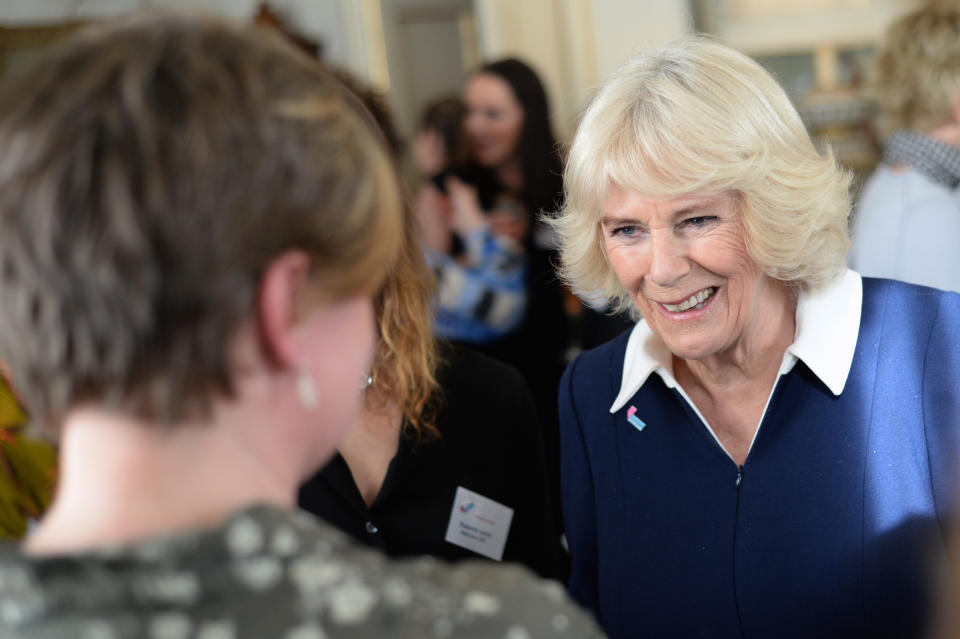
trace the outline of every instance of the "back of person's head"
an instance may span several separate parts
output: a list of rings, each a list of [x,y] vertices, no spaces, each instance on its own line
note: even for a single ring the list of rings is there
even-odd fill
[[[523,204],[533,213],[539,213],[541,209],[551,209],[562,187],[559,151],[551,127],[550,110],[546,92],[537,74],[529,65],[515,58],[508,58],[485,64],[478,70],[477,74],[491,74],[504,80],[510,87],[524,111],[524,121],[518,151],[524,173],[524,185]]]
[[[385,95],[382,91],[363,81],[353,74],[341,68],[328,67],[329,72],[357,97],[371,115],[395,160],[398,160],[404,149],[404,143],[396,128],[391,110]]]
[[[412,209],[398,195],[402,224],[395,239],[399,245],[397,256],[374,297],[377,332],[378,337],[372,365],[369,371],[371,382],[363,396],[366,407],[374,413],[398,405],[403,413],[405,433],[415,439],[439,437],[433,418],[439,401],[439,391],[435,373],[439,362],[436,343],[433,337],[431,304],[436,280],[427,264],[420,244],[416,218]],[[328,71],[368,111],[395,162],[402,151],[402,144],[394,126],[393,116],[383,93],[345,70],[327,67]]]
[[[576,291],[608,297],[622,310],[633,310],[632,301],[611,268],[602,247],[600,216],[608,189],[613,184],[649,197],[674,197],[729,192],[737,193],[748,251],[769,277],[804,287],[822,286],[842,272],[849,243],[846,224],[850,209],[849,176],[839,168],[831,154],[818,152],[789,98],[770,73],[746,55],[704,37],[690,37],[636,54],[598,93],[583,116],[569,152],[565,176],[566,202],[562,217],[556,223],[563,239],[563,268]]]
[[[0,295],[0,352],[36,419],[51,427],[72,407],[86,403],[104,406],[153,422],[176,422],[206,413],[215,395],[230,395],[235,388],[228,344],[244,320],[254,314],[259,278],[275,256],[293,248],[309,255],[318,303],[374,291],[397,251],[399,191],[393,166],[357,101],[313,61],[270,34],[189,13],[165,11],[135,15],[109,24],[88,28],[21,74],[6,80],[0,89]]]
[[[882,133],[887,135],[898,129],[927,132],[953,119],[960,106],[960,3],[954,1],[926,2],[921,7],[897,20],[889,27],[873,65],[872,82],[873,94],[879,105],[878,125]]]

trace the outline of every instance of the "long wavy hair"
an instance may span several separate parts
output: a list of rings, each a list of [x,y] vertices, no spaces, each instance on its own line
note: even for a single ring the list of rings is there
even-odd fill
[[[402,215],[402,234],[399,254],[374,299],[378,336],[373,367],[371,371],[373,382],[365,396],[366,408],[374,412],[382,411],[392,404],[402,408],[404,434],[416,440],[438,438],[441,434],[434,423],[441,396],[436,374],[440,361],[431,323],[432,314],[431,305],[436,283],[433,273],[426,263],[420,244],[417,218],[409,203],[404,201]],[[384,145],[391,153],[394,171],[399,181],[399,162],[402,146],[389,108],[383,93],[342,69],[332,69],[332,73],[342,84],[367,109],[368,124],[382,135]]]
[[[424,258],[419,244],[416,218],[410,206],[405,206],[403,235],[399,257],[374,300],[379,333],[374,365],[372,393],[368,393],[368,409],[377,410],[377,402],[393,401],[399,404],[403,411],[405,434],[418,440],[435,438],[441,436],[434,423],[441,396],[436,376],[439,359],[436,341],[432,333],[430,306],[435,286],[435,279]]]

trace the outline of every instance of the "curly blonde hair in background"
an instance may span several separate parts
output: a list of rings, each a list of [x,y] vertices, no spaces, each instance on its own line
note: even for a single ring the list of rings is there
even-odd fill
[[[849,243],[847,221],[850,211],[849,176],[838,167],[830,152],[818,153],[788,97],[770,74],[745,55],[703,37],[688,37],[663,47],[638,53],[600,90],[584,114],[571,146],[565,172],[565,206],[551,222],[561,237],[562,277],[581,295],[606,298],[615,309],[638,313],[607,259],[600,224],[602,206],[611,183],[653,198],[731,192],[738,196],[746,242],[750,254],[768,276],[802,289],[815,288],[830,282],[843,271]]]
[[[441,434],[434,423],[441,396],[436,374],[440,361],[437,344],[432,332],[432,299],[435,289],[435,278],[425,261],[420,244],[418,222],[408,201],[402,205],[402,224],[399,255],[374,299],[378,334],[372,375],[373,383],[365,397],[366,409],[376,413],[398,406],[402,409],[404,431],[416,440],[437,438]],[[399,164],[402,147],[384,94],[344,70],[332,70],[333,74],[367,111],[369,125],[380,132],[384,145],[391,153],[394,173],[399,181]]]
[[[873,62],[871,78],[871,91],[879,106],[878,126],[884,136],[898,129],[927,132],[949,121],[956,106],[957,92],[960,87],[960,3],[954,2],[930,2],[897,20],[889,27],[882,45]]]
[[[368,408],[378,410],[377,402],[394,401],[403,409],[405,431],[416,439],[440,437],[434,422],[440,396],[436,373],[439,362],[436,342],[432,334],[430,305],[434,288],[435,279],[424,258],[419,244],[416,218],[409,206],[405,206],[403,235],[400,254],[375,300],[376,315],[379,332],[373,371],[373,393],[368,393]]]

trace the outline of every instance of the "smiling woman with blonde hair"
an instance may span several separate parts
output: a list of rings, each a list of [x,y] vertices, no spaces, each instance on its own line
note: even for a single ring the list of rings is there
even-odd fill
[[[960,394],[951,378],[960,371],[960,297],[883,280],[864,279],[845,268],[850,180],[829,154],[818,153],[784,91],[756,62],[727,47],[698,36],[639,53],[600,91],[586,111],[571,147],[565,175],[566,204],[554,225],[562,237],[562,272],[575,291],[608,300],[639,319],[634,329],[571,362],[560,388],[563,509],[573,564],[570,588],[575,598],[594,611],[611,636],[916,636],[926,616],[924,561],[928,552],[943,552],[936,531],[948,519],[960,416]]]

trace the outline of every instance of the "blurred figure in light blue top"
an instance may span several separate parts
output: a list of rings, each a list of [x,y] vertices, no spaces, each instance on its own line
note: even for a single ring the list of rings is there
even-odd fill
[[[863,275],[891,278],[960,292],[960,253],[955,249],[960,241],[960,197],[956,191],[960,180],[960,6],[946,3],[926,5],[896,21],[890,28],[874,63],[874,90],[880,109],[880,130],[886,136],[882,163],[864,186],[855,217],[850,264]]]

